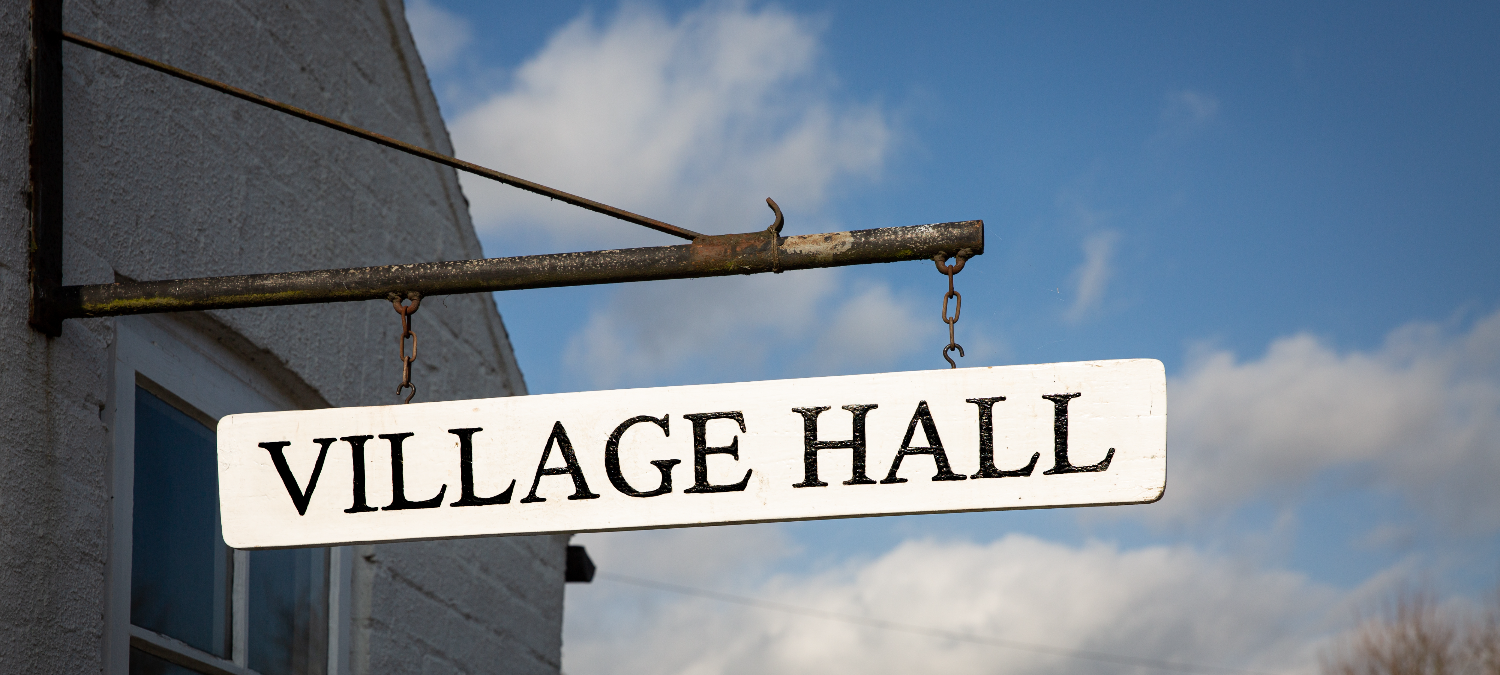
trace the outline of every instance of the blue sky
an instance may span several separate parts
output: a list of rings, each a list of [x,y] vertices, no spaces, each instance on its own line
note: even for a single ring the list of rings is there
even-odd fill
[[[408,14],[460,157],[705,232],[751,231],[768,225],[767,195],[787,209],[789,234],[983,218],[988,246],[955,280],[966,301],[957,336],[969,366],[1140,357],[1166,362],[1172,404],[1167,498],[1152,506],[874,519],[580,537],[604,570],[869,615],[892,612],[1032,642],[1275,672],[1312,672],[1320,649],[1399,584],[1431,583],[1459,613],[1500,578],[1500,440],[1500,117],[1500,8],[1489,4],[1125,3],[534,3],[409,1]],[[507,293],[496,296],[532,393],[944,367],[938,308],[945,284],[930,264],[901,264],[762,277]],[[1073,672],[1078,662],[788,616],[605,581],[569,590],[566,672],[911,670]],[[466,179],[477,228],[489,256],[676,243],[664,236]],[[999,583],[1063,568],[1111,582],[1099,590],[964,603],[933,589],[905,592],[890,570],[925,560],[937,569],[967,561]],[[1160,608],[1150,621],[1133,613],[1142,601]],[[1203,628],[1204,616],[1227,617],[1216,631]],[[830,659],[853,649],[869,661]]]

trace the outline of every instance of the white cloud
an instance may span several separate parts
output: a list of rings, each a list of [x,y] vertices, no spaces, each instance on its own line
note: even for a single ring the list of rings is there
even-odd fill
[[[817,307],[837,291],[836,272],[820,270],[783,274],[673,281],[631,285],[617,289],[604,306],[593,311],[586,326],[571,338],[564,354],[564,366],[596,386],[608,386],[672,373],[711,354],[713,363],[701,364],[714,372],[734,370],[754,372],[764,361],[768,353],[797,338],[814,319]]]
[[[1222,350],[1202,355],[1186,374],[1170,381],[1170,476],[1168,489],[1158,511],[1185,517],[1227,508],[1265,494],[1293,495],[1320,474],[1337,469],[1360,481],[1402,496],[1448,528],[1490,531],[1500,527],[1500,491],[1494,488],[1494,477],[1500,474],[1500,312],[1477,321],[1466,333],[1456,335],[1436,325],[1417,323],[1393,331],[1378,350],[1341,352],[1310,335],[1298,335],[1275,341],[1261,359],[1245,362]]]
[[[417,46],[425,66],[431,73],[446,69],[472,40],[472,29],[466,20],[436,5],[430,0],[410,0],[406,5],[406,17],[413,39]]]
[[[717,583],[741,595],[823,611],[1055,648],[1284,673],[1314,671],[1317,645],[1349,615],[1341,593],[1289,572],[1258,570],[1182,547],[1151,547],[1129,551],[1098,543],[1072,547],[1015,534],[991,543],[909,541],[872,560],[854,560],[819,573],[778,575],[746,584],[744,571],[726,572],[715,582],[679,581],[669,569],[645,574],[635,572],[633,547],[619,545],[631,535],[615,535],[615,544],[593,555],[601,569],[694,585]],[[592,586],[569,588],[566,612],[565,671],[578,675],[593,673],[989,673],[1156,672],[1160,671],[890,630],[641,589],[599,577]],[[677,557],[690,560],[708,548],[685,545]],[[659,538],[635,548],[665,555]],[[578,537],[594,553],[598,535]]]
[[[833,79],[819,63],[819,40],[814,22],[773,7],[750,9],[740,3],[710,3],[673,21],[647,6],[627,5],[602,24],[586,13],[558,31],[542,51],[517,69],[510,87],[454,119],[450,127],[461,158],[702,232],[717,233],[763,229],[771,217],[762,199],[773,196],[789,214],[789,234],[813,219],[840,177],[875,175],[882,166],[891,134],[881,112],[873,106],[842,104],[835,100]],[[465,175],[464,188],[481,235],[503,235],[507,246],[577,244],[593,247],[666,243],[662,235]]]
[[[764,378],[768,364],[773,374],[795,360],[799,374],[875,372],[917,349],[924,339],[936,346],[936,320],[922,320],[913,298],[893,293],[888,286],[831,270],[805,270],[783,274],[673,281],[626,286],[616,290],[603,305],[593,311],[585,327],[571,337],[564,351],[564,366],[592,387],[737,378]]]
[[[1079,322],[1099,306],[1102,301],[1112,273],[1112,258],[1115,245],[1118,239],[1118,232],[1109,230],[1087,236],[1082,245],[1084,259],[1073,275],[1076,292],[1074,301],[1067,313],[1067,319],[1072,322]]]
[[[1186,141],[1217,118],[1221,108],[1219,99],[1211,94],[1189,90],[1170,92],[1166,97],[1160,114],[1158,131],[1147,140],[1147,148],[1163,148]]]
[[[1219,100],[1214,96],[1201,92],[1185,90],[1169,94],[1162,115],[1164,122],[1193,125],[1201,125],[1217,117],[1220,105]]]
[[[868,283],[861,288],[849,289],[854,294],[831,311],[827,324],[818,327],[823,331],[813,352],[808,355],[805,373],[874,372],[921,348],[925,344],[936,352],[941,342],[936,336],[939,324],[930,317],[932,311],[922,312],[913,298],[895,294],[885,283]]]

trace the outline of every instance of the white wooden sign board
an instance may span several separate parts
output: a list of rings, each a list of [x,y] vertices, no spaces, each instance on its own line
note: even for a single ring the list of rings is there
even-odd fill
[[[234,548],[250,549],[517,534],[599,531],[882,515],[1147,503],[1162,497],[1166,475],[1166,397],[1164,367],[1156,360],[1116,360],[590,392],[358,408],[229,415],[218,426],[220,500],[225,542]]]

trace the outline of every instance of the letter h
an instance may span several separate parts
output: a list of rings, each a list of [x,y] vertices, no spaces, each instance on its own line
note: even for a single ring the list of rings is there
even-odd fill
[[[807,408],[794,408],[793,411],[802,415],[804,423],[804,462],[805,480],[792,486],[798,488],[827,486],[828,484],[819,480],[817,452],[823,449],[851,448],[852,452],[852,477],[843,485],[876,484],[866,474],[866,417],[869,410],[877,408],[875,404],[846,405],[841,408],[853,413],[852,438],[846,441],[818,441],[818,417],[821,412],[829,410],[827,406]]]

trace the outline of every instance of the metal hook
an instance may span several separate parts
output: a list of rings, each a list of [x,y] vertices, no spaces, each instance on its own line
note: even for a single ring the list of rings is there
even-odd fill
[[[402,404],[406,404],[410,403],[416,392],[417,388],[413,383],[406,382],[399,385],[397,391],[398,397],[402,391],[408,388],[411,390],[406,396]]]
[[[939,272],[948,275],[956,274],[962,270],[967,260],[973,256],[972,250],[966,248],[959,251],[955,254],[951,256],[945,252],[940,252],[933,257],[933,259]],[[950,265],[945,262],[951,257],[955,259],[955,263]]]
[[[784,226],[785,220],[781,210],[775,201],[769,197],[765,200],[775,214],[775,221],[765,230],[769,235],[772,254],[772,272],[779,275],[782,271],[779,266],[779,260],[780,234]]]
[[[949,356],[949,352],[956,349],[961,357],[965,356],[963,348],[959,345],[955,343],[951,343],[943,348],[943,358],[950,364],[950,368],[956,369],[956,362]]]
[[[772,199],[768,197],[766,201],[768,205],[773,211],[775,215],[775,221],[766,229],[777,236],[779,236],[784,226],[785,220],[782,212],[776,202]]]
[[[394,309],[404,317],[416,312],[420,304],[422,296],[420,292],[414,291],[409,291],[404,299],[399,293],[394,292],[388,293],[387,299],[392,302]],[[405,304],[405,300],[411,300],[411,305]]]

